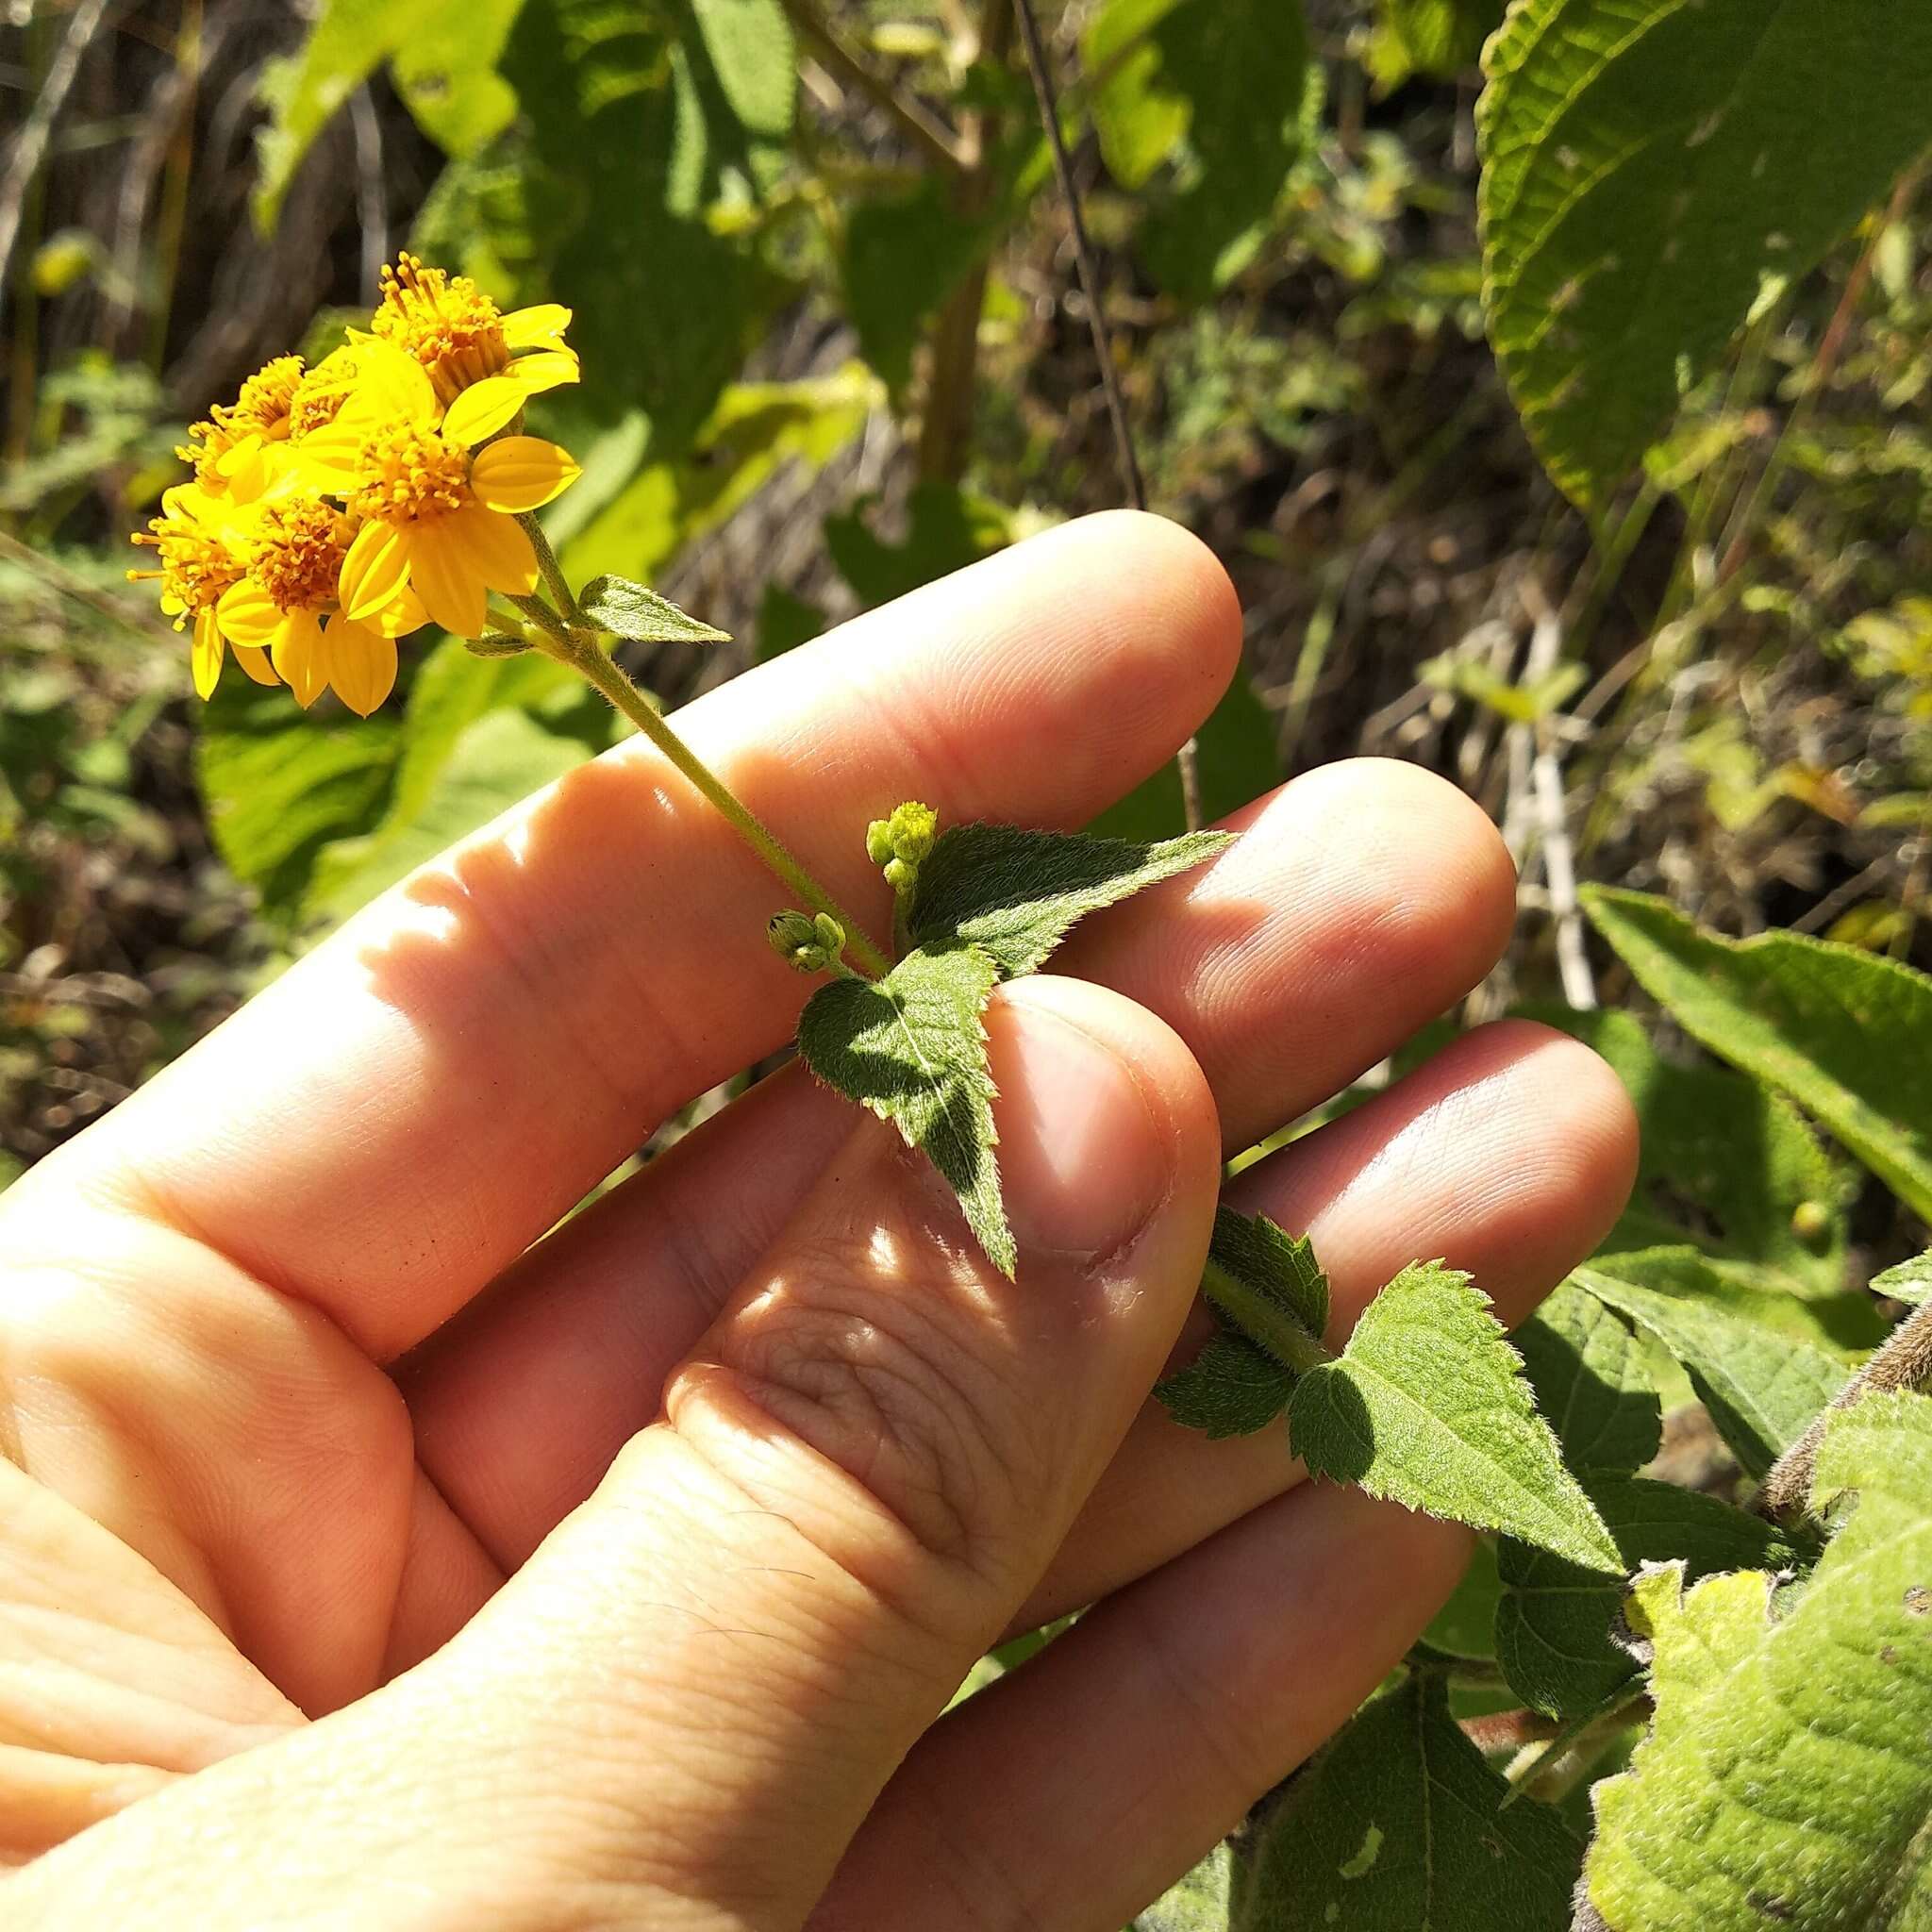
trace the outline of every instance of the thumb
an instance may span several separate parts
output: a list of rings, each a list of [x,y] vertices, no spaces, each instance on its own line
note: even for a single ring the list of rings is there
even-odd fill
[[[1003,1278],[971,1242],[952,1196],[890,1129],[861,1116],[788,1229],[667,1385],[662,1418],[628,1442],[600,1487],[448,1647],[380,1691],[273,1744],[231,1757],[77,1837],[10,1881],[11,1924],[108,1923],[130,1894],[143,1898],[145,1924],[235,1928],[286,1921],[372,1927],[486,1923],[509,1932],[590,1924],[777,1931],[801,1925],[887,1778],[1027,1596],[1141,1403],[1193,1299],[1210,1231],[1219,1175],[1217,1122],[1202,1075],[1173,1032],[1122,997],[1075,980],[1035,978],[1005,991],[988,1015],[1006,1195],[1021,1251],[1016,1281]]]
[[[774,1927],[801,1923],[891,1771],[1023,1604],[1146,1395],[1196,1291],[1217,1196],[1220,1140],[1211,1100],[1191,1056],[1164,1024],[1113,993],[1073,979],[1030,979],[1008,990],[988,1015],[1005,1191],[1022,1257],[1013,1282],[1001,1277],[973,1244],[945,1188],[878,1123],[861,1121],[779,1241],[667,1385],[663,1421],[630,1442],[593,1498],[557,1533],[473,1630],[544,1709],[530,1716],[537,1733],[594,1720],[600,1745],[586,1765],[612,1836],[575,1857],[610,1857],[653,1891],[707,1904],[693,1923]]]

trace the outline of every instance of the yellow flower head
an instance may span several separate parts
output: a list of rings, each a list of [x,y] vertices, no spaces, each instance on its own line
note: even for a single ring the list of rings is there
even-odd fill
[[[562,341],[571,311],[558,305],[540,305],[505,313],[466,276],[450,276],[406,253],[382,273],[382,300],[371,321],[372,335],[414,359],[429,378],[434,396],[448,413],[448,433],[468,443],[479,441],[508,425],[530,395],[579,379],[577,357]]]
[[[259,468],[263,446],[287,440],[291,433],[292,406],[305,371],[302,357],[291,354],[272,359],[244,382],[234,405],[214,407],[209,419],[191,425],[188,443],[176,452],[194,467],[197,483],[215,491],[237,491],[247,497],[258,493],[264,480]]]
[[[343,612],[353,620],[375,622],[411,591],[431,619],[459,636],[479,637],[487,625],[487,592],[529,594],[538,585],[538,564],[529,538],[514,518],[549,501],[579,475],[577,464],[558,446],[531,437],[505,437],[474,451],[440,408],[431,381],[420,364],[394,352],[368,355],[356,399],[331,425],[305,438],[295,453],[299,471],[312,488],[343,500],[351,515],[363,521],[343,559],[338,591]]]
[[[177,631],[192,625],[192,675],[197,692],[205,699],[214,691],[225,659],[225,639],[216,612],[221,600],[242,578],[246,567],[222,501],[197,484],[171,488],[162,498],[162,512],[132,540],[158,552],[158,570],[129,570],[129,580],[159,579],[161,610],[173,618]],[[262,650],[238,647],[235,654],[246,674],[258,683],[273,685],[276,679]]]

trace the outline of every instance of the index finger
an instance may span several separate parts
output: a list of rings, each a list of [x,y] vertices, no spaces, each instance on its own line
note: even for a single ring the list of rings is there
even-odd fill
[[[322,1308],[378,1360],[411,1346],[534,1241],[677,1106],[784,1041],[808,988],[764,946],[759,927],[787,897],[726,825],[649,745],[634,739],[524,803],[383,896],[189,1055],[42,1168],[162,1214],[268,1284]],[[943,816],[1076,826],[1159,765],[1210,709],[1239,657],[1240,613],[1224,574],[1199,541],[1157,518],[1120,512],[1068,525],[874,613],[705,697],[677,715],[691,745],[859,916],[883,928],[887,894],[861,850],[863,824],[907,795],[927,798]]]

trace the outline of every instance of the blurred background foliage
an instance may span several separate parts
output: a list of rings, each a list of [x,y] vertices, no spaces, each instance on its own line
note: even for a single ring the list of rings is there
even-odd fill
[[[449,640],[407,654],[403,690],[368,724],[229,678],[205,712],[187,696],[186,648],[121,581],[126,541],[174,477],[180,429],[262,360],[371,302],[379,264],[408,244],[509,300],[569,302],[587,381],[543,399],[541,425],[585,458],[587,475],[545,517],[572,573],[645,576],[737,639],[715,652],[662,647],[632,667],[670,704],[1043,525],[1122,498],[1068,227],[1004,0],[16,0],[0,35],[8,140],[0,167],[0,1162],[32,1161],[198,1035],[266,974],[422,858],[612,741],[609,718],[548,662],[476,660]],[[1512,953],[1464,1017],[1628,984],[1576,916],[1575,878],[1654,888],[1734,934],[1782,924],[1932,964],[1922,919],[1932,802],[1928,200],[1912,170],[1814,241],[1820,265],[1761,286],[1742,332],[1690,382],[1674,421],[1619,425],[1642,461],[1605,479],[1583,458],[1497,276],[1485,341],[1477,60],[1501,0],[1077,0],[1042,8],[1151,502],[1198,531],[1228,563],[1248,609],[1247,674],[1203,733],[1210,815],[1319,760],[1366,750],[1424,761],[1492,810],[1524,864],[1524,917]],[[1109,827],[1150,832],[1178,824],[1179,784],[1167,774],[1108,814]]]

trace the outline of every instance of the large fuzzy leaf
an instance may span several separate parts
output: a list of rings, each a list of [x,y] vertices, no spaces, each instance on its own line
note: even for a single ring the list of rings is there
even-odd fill
[[[1651,1648],[1655,1725],[1626,1772],[1595,1790],[1597,1828],[1575,1924],[1581,1932],[1645,1932],[1682,1925],[1702,1932],[1917,1932],[1932,1923],[1932,1757],[1924,1743],[1932,1729],[1932,1398],[1898,1394],[1869,1397],[1832,1418],[1818,1459],[1814,1503],[1852,1492],[1851,1513],[1795,1601],[1774,1596],[1771,1576],[1748,1572],[1710,1578],[1687,1591],[1680,1562],[1641,1575],[1626,1616]]]

